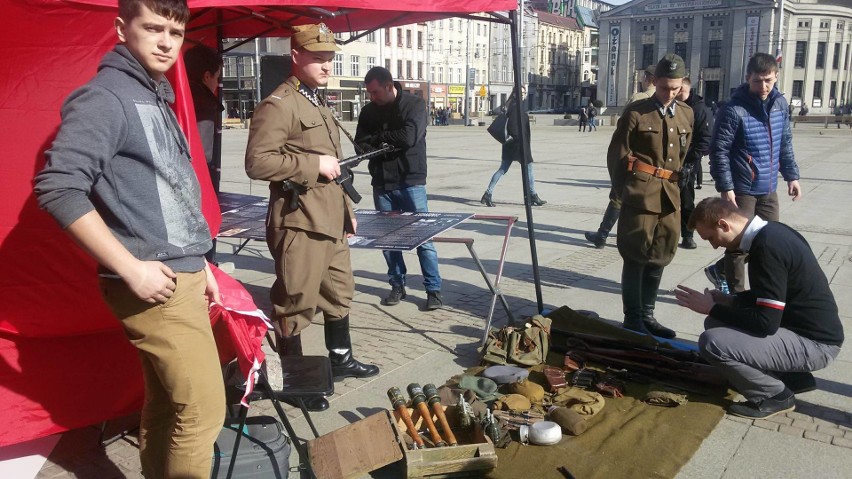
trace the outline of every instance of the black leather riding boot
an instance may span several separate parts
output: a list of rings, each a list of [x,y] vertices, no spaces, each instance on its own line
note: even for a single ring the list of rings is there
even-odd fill
[[[617,221],[620,214],[620,208],[616,208],[611,202],[609,202],[597,233],[605,239],[607,237]]]
[[[378,366],[364,364],[354,359],[352,352],[352,348],[349,327],[349,314],[340,320],[332,321],[326,320],[325,325],[325,340],[332,366],[332,372],[335,380],[342,379],[348,377],[364,378],[374,376],[380,372]]]
[[[604,247],[608,236],[618,219],[620,212],[620,208],[617,208],[610,202],[607,207],[597,232],[589,232],[585,233],[586,239],[595,245],[596,248],[600,249]]]
[[[303,355],[300,335],[285,337],[277,337],[277,351],[282,363],[286,362],[288,357],[294,357]],[[324,398],[310,398],[304,400],[305,406],[308,411],[315,412],[323,411],[329,409],[329,402]],[[285,399],[284,402],[293,406],[298,407],[298,403],[294,400]]]
[[[651,265],[645,265],[642,282],[642,320],[646,328],[652,335],[667,339],[673,339],[676,335],[675,331],[659,324],[654,317],[655,305],[658,291],[664,267]]]
[[[624,322],[623,327],[643,334],[649,334],[642,320],[642,281],[644,265],[628,260],[624,260],[622,275],[622,294],[624,318]]]

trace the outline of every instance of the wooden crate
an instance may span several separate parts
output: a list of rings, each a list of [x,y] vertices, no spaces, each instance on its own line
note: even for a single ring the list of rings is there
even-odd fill
[[[479,476],[496,466],[497,459],[492,442],[483,433],[478,424],[466,432],[454,426],[455,413],[451,410],[447,411],[449,424],[459,442],[459,446],[410,450],[412,440],[397,417],[389,411],[385,410],[308,442],[308,450],[313,468],[319,478],[328,479],[352,479],[361,477],[371,471],[398,461],[404,461],[407,478],[453,478],[469,476]],[[422,419],[413,413],[413,418],[419,424]]]

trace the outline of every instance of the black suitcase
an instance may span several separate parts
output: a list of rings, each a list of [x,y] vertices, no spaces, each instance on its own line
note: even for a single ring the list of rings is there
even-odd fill
[[[258,416],[247,418],[231,478],[284,479],[288,478],[289,458],[292,448],[290,440],[283,432],[282,426],[278,420],[269,416]],[[232,455],[234,443],[237,437],[238,422],[223,427],[215,443],[211,479],[222,479],[226,478]]]

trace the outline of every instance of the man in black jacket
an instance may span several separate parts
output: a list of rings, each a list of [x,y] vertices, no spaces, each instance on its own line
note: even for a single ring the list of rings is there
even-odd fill
[[[688,224],[715,248],[740,249],[749,253],[748,272],[751,289],[734,295],[724,294],[717,290],[701,292],[679,285],[675,293],[678,304],[705,315],[705,332],[699,337],[699,349],[702,356],[719,370],[748,401],[732,404],[729,409],[730,414],[750,418],[763,418],[793,410],[795,406],[795,393],[809,391],[816,387],[811,371],[824,368],[839,355],[844,335],[836,304],[827,279],[806,240],[798,233],[784,224],[765,221],[757,215],[750,219],[730,201],[717,197],[700,201]]]
[[[359,117],[355,140],[358,145],[366,149],[373,149],[384,143],[395,146],[394,152],[370,160],[368,166],[372,178],[373,196],[376,209],[382,211],[428,212],[426,187],[427,165],[425,136],[428,122],[428,111],[423,99],[402,90],[401,84],[393,81],[390,71],[382,67],[373,67],[367,73],[364,80],[371,102],[363,108]],[[427,296],[426,310],[435,310],[443,306],[437,253],[433,244],[430,240],[417,248]],[[392,288],[383,304],[391,306],[397,304],[406,297],[405,285],[407,270],[401,251],[383,251],[388,267],[389,282]]]
[[[691,82],[689,77],[684,77],[678,99],[683,101],[693,109],[694,118],[692,142],[686,156],[682,172],[681,185],[681,234],[682,240],[679,247],[687,249],[696,249],[697,245],[693,238],[694,231],[687,226],[691,214],[695,207],[695,184],[696,178],[701,169],[701,158],[708,153],[712,134],[711,118],[708,109],[705,105],[702,97],[691,91]]]

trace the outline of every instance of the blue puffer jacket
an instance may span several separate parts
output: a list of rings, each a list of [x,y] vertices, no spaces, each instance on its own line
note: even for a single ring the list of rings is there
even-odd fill
[[[731,99],[717,114],[710,150],[710,172],[715,181],[717,192],[733,191],[737,194],[756,196],[765,195],[776,191],[779,171],[786,181],[799,180],[799,170],[794,158],[787,102],[777,89],[772,88],[765,110],[759,98],[749,93],[749,86],[746,82],[736,89]]]

